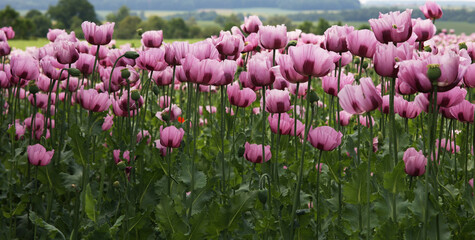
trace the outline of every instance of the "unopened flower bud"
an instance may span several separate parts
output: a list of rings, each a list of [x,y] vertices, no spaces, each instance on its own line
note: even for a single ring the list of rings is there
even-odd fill
[[[119,181],[115,181],[113,184],[114,187],[119,187],[120,185]]]
[[[136,31],[139,36],[142,36],[143,32],[143,29],[142,28],[138,28]]]
[[[117,163],[117,167],[122,170],[125,170],[126,169],[126,165],[124,161],[119,161],[121,162]]]
[[[432,52],[432,48],[429,46],[424,46],[424,51],[428,52]]]
[[[459,42],[459,49],[461,50],[462,49],[466,49],[467,51],[467,46],[465,42],[461,42],[460,44]]]
[[[139,57],[139,54],[137,52],[133,51],[128,51],[123,55],[127,58],[130,59],[135,59]]]
[[[358,58],[357,57],[354,61],[355,64],[359,64],[360,63],[360,59]]]
[[[158,86],[154,85],[152,88],[153,93],[157,96],[159,95],[159,90]]]
[[[79,77],[81,73],[78,69],[74,68],[68,68],[67,70],[70,75],[75,77]]]
[[[129,70],[126,68],[125,68],[121,70],[121,76],[123,79],[127,79],[129,78],[131,74]]]
[[[286,47],[287,48],[291,46],[296,46],[297,45],[297,41],[296,40],[292,40],[290,41],[289,41]]]
[[[365,69],[369,68],[368,67],[368,62],[363,62],[362,64],[362,68]]]
[[[259,201],[263,204],[265,204],[267,200],[267,190],[265,189],[261,189],[263,190],[259,190],[257,196],[258,194],[258,197]]]
[[[319,98],[315,91],[311,90],[307,93],[307,100],[310,101],[311,104],[318,102]]]

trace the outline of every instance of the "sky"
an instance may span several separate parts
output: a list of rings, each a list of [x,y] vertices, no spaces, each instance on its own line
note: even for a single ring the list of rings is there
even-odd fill
[[[381,3],[385,2],[387,3],[402,2],[400,3],[405,2],[414,3],[423,4],[427,1],[423,0],[386,0],[361,0],[359,1],[363,4],[369,2],[376,2]],[[475,3],[475,0],[454,0],[457,2],[466,2]],[[434,2],[453,2],[449,0],[444,0],[440,1],[435,0]]]

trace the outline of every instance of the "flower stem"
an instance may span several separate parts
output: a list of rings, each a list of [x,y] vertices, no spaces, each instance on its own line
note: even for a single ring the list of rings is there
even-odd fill
[[[308,118],[309,113],[308,109],[310,109],[310,101],[307,101],[307,105],[306,107],[307,111],[305,113],[305,131],[302,148],[302,153],[300,161],[299,170],[298,174],[296,190],[295,190],[291,216],[291,238],[292,240],[295,232],[295,219],[296,211],[299,204],[300,206],[300,190],[302,181],[304,160],[305,153],[306,141],[308,137],[308,133],[310,128]],[[312,105],[311,111],[312,113],[310,122],[314,121],[313,120],[313,107]],[[309,77],[308,85],[310,89],[311,83],[311,76],[309,76]],[[295,135],[297,135],[296,133],[295,131]]]

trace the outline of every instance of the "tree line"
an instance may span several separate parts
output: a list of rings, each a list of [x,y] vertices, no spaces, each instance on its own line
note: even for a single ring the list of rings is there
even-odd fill
[[[117,6],[124,5],[134,10],[151,9],[190,11],[200,9],[212,9],[251,8],[256,8],[260,7],[299,10],[330,10],[353,9],[361,8],[359,0],[295,0],[291,1],[285,0],[173,0],[161,1],[139,0],[130,1],[126,0],[92,0],[90,1],[98,10],[115,10]],[[56,0],[44,0],[40,1],[28,0],[2,0],[0,7],[9,5],[17,9],[38,9],[45,10],[47,6],[56,4]]]

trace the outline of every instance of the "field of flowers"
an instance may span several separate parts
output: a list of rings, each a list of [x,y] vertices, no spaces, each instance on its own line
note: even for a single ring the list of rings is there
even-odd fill
[[[475,35],[459,36],[444,32],[437,34],[433,22],[443,16],[438,4],[428,2],[420,7],[427,19],[411,19],[412,10],[379,14],[379,18],[369,20],[372,30],[359,30],[346,26],[332,26],[321,36],[294,31],[288,33],[285,26],[264,26],[256,15],[246,18],[243,25],[196,43],[180,42],[163,43],[162,30],[142,32],[142,46],[116,45],[113,36],[114,23],[82,23],[85,41],[61,29],[51,29],[47,36],[50,42],[40,48],[12,49],[7,42],[15,36],[14,28],[4,27],[0,29],[0,209],[0,239],[475,239],[475,203],[473,192],[475,130],[473,95],[471,89],[475,87]]]

